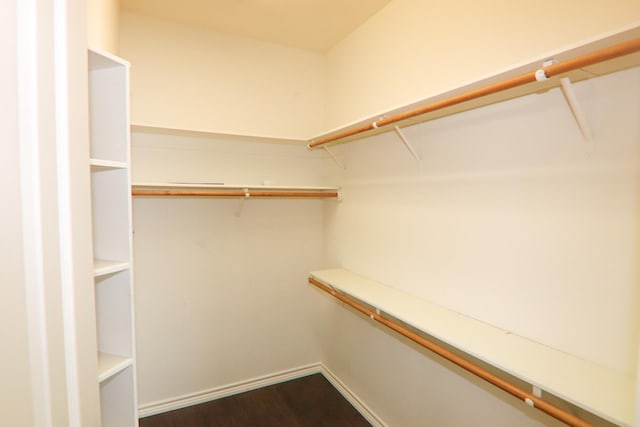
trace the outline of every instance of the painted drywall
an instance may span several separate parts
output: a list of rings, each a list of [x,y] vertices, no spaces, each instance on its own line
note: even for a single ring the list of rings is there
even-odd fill
[[[340,146],[334,150],[347,167],[344,171],[327,161],[343,189],[343,203],[325,208],[326,255],[328,263],[394,286],[470,316],[629,375],[637,373],[639,272],[638,265],[640,226],[640,130],[637,119],[640,114],[640,69],[636,68],[578,83],[574,86],[595,137],[591,144],[585,143],[558,88],[404,129],[405,135],[423,160],[416,161],[392,132]],[[522,422],[508,421],[510,410],[486,414],[474,402],[484,400],[467,389],[475,384],[452,386],[460,380],[455,370],[443,381],[434,379],[436,369],[430,359],[399,348],[405,344],[396,339],[386,344],[378,344],[379,332],[366,331],[357,315],[339,313],[331,334],[335,339],[327,350],[329,368],[358,392],[391,425],[418,426],[422,415],[439,414],[439,425],[462,425],[483,416],[503,418],[479,425],[524,425],[529,416],[524,410]],[[464,411],[456,411],[432,390],[441,387],[449,389]],[[390,399],[387,390],[393,390],[393,396],[430,396],[419,401]]]
[[[245,38],[232,36],[127,12],[121,14],[120,55],[131,62],[131,118],[133,124],[163,128],[288,139],[300,139],[323,129],[324,111],[324,57],[320,54]]]
[[[624,0],[613,3],[601,0],[555,2],[550,0],[536,2],[495,0],[480,2],[469,0],[460,2],[405,0],[394,0],[327,53],[327,70],[326,127],[331,129],[376,115],[447,91],[554,51],[640,21],[640,1]]]
[[[119,27],[120,5],[119,0],[87,0],[87,5],[88,19],[87,23],[88,33],[88,47],[103,50],[117,55],[119,48]]]
[[[136,312],[139,400],[142,406],[226,386],[238,382],[318,362],[323,359],[323,322],[327,305],[306,283],[307,272],[322,264],[323,203],[338,203],[334,201],[288,199],[263,200],[170,198],[136,198],[133,205]],[[269,143],[205,136],[133,132],[133,181],[221,182],[226,184],[315,185],[323,182],[323,158],[298,145]]]

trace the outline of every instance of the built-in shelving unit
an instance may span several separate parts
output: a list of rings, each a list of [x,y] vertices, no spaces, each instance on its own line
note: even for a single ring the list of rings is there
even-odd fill
[[[340,199],[339,187],[315,186],[280,186],[258,185],[232,185],[220,183],[169,183],[145,182],[143,183],[133,183],[132,190],[132,196],[169,196],[210,197],[235,197],[250,198],[254,197],[265,198],[317,198]]]
[[[379,283],[344,269],[330,269],[311,272],[309,278],[327,286],[332,291],[342,294],[371,306],[383,316],[398,320],[465,353],[491,365],[532,385],[544,392],[548,392],[589,412],[621,426],[631,426],[633,422],[635,389],[636,379],[617,372],[482,322],[404,292],[396,288]]]
[[[132,241],[130,185],[129,86],[129,65],[125,61],[106,53],[89,50],[90,149],[94,266],[98,365],[97,380],[100,385],[100,402],[102,427],[138,426],[135,371],[135,359],[132,274]]]

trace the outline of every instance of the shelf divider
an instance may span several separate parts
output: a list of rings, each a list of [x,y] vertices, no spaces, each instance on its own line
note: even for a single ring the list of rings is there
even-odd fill
[[[125,169],[129,166],[125,162],[117,161],[95,158],[91,158],[90,163],[92,170],[102,170],[121,169]]]
[[[133,364],[133,359],[130,357],[113,355],[111,354],[100,352],[98,355],[98,383],[102,382],[108,379],[122,371]]]
[[[96,259],[94,262],[94,277],[98,277],[126,270],[130,267],[130,263],[123,261],[117,261]]]

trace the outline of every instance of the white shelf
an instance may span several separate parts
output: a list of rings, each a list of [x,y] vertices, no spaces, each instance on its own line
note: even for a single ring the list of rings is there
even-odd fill
[[[88,67],[90,71],[93,71],[101,69],[118,67],[123,66],[129,66],[128,62],[106,51],[100,49],[92,48],[88,52]]]
[[[389,315],[414,327],[419,330],[522,380],[618,425],[631,426],[634,412],[635,378],[631,377],[503,330],[411,295],[397,289],[363,277],[344,269],[332,269],[310,272],[311,276],[317,280],[376,308]]]
[[[98,361],[97,379],[99,383],[101,423],[102,427],[133,427],[138,425],[135,376],[135,350],[132,272],[131,254],[132,250],[131,205],[130,175],[129,98],[128,63],[108,53],[89,50],[90,153],[91,185],[91,206],[92,210],[96,329]]]
[[[104,353],[98,353],[98,382],[102,382],[122,371],[128,367],[133,365],[133,359],[130,357],[120,356]]]
[[[204,182],[200,183],[170,182],[135,182],[131,184],[133,189],[204,189],[237,190],[263,190],[286,191],[339,191],[340,187],[326,186],[290,186],[248,185],[213,183],[208,183]]]
[[[92,170],[104,170],[121,169],[125,169],[128,167],[127,163],[119,161],[108,160],[104,159],[91,158],[90,163]]]
[[[123,271],[129,268],[130,266],[129,262],[104,260],[96,259],[94,262],[94,277],[98,277],[118,272]]]

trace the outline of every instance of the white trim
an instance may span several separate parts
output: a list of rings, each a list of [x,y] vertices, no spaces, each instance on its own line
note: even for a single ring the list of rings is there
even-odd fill
[[[349,388],[332,372],[326,366],[322,365],[322,374],[363,417],[374,427],[387,427],[387,424],[376,414]]]
[[[322,374],[355,409],[374,427],[384,427],[388,426],[366,404],[325,366],[320,362],[313,364],[271,374],[186,395],[142,405],[138,409],[139,417],[141,418],[166,412],[222,398],[268,386],[318,373]]]
[[[26,302],[33,411],[35,425],[45,427],[53,426],[46,310],[46,300],[44,272],[44,260],[40,174],[40,151],[39,100],[38,73],[39,69],[38,42],[38,4],[36,0],[23,0],[16,3],[17,7],[18,38],[17,42],[18,70],[18,120],[20,155],[20,173],[24,267],[24,283]]]
[[[138,414],[141,418],[210,401],[245,392],[314,374],[323,372],[323,366],[319,363],[301,367],[275,373],[209,389],[198,392],[146,404],[142,405],[138,408]]]
[[[59,239],[61,284],[66,374],[67,399],[69,422],[69,427],[81,427],[81,414],[80,381],[78,374],[78,339],[77,324],[74,310],[76,303],[74,288],[75,279],[74,270],[75,260],[73,256],[72,235],[73,224],[71,200],[71,181],[69,160],[71,149],[70,133],[69,128],[70,121],[69,110],[69,92],[68,69],[69,53],[67,47],[68,38],[67,1],[56,1],[54,5],[54,85],[55,107],[56,111],[55,120],[57,154],[58,192],[58,224],[60,232]]]

